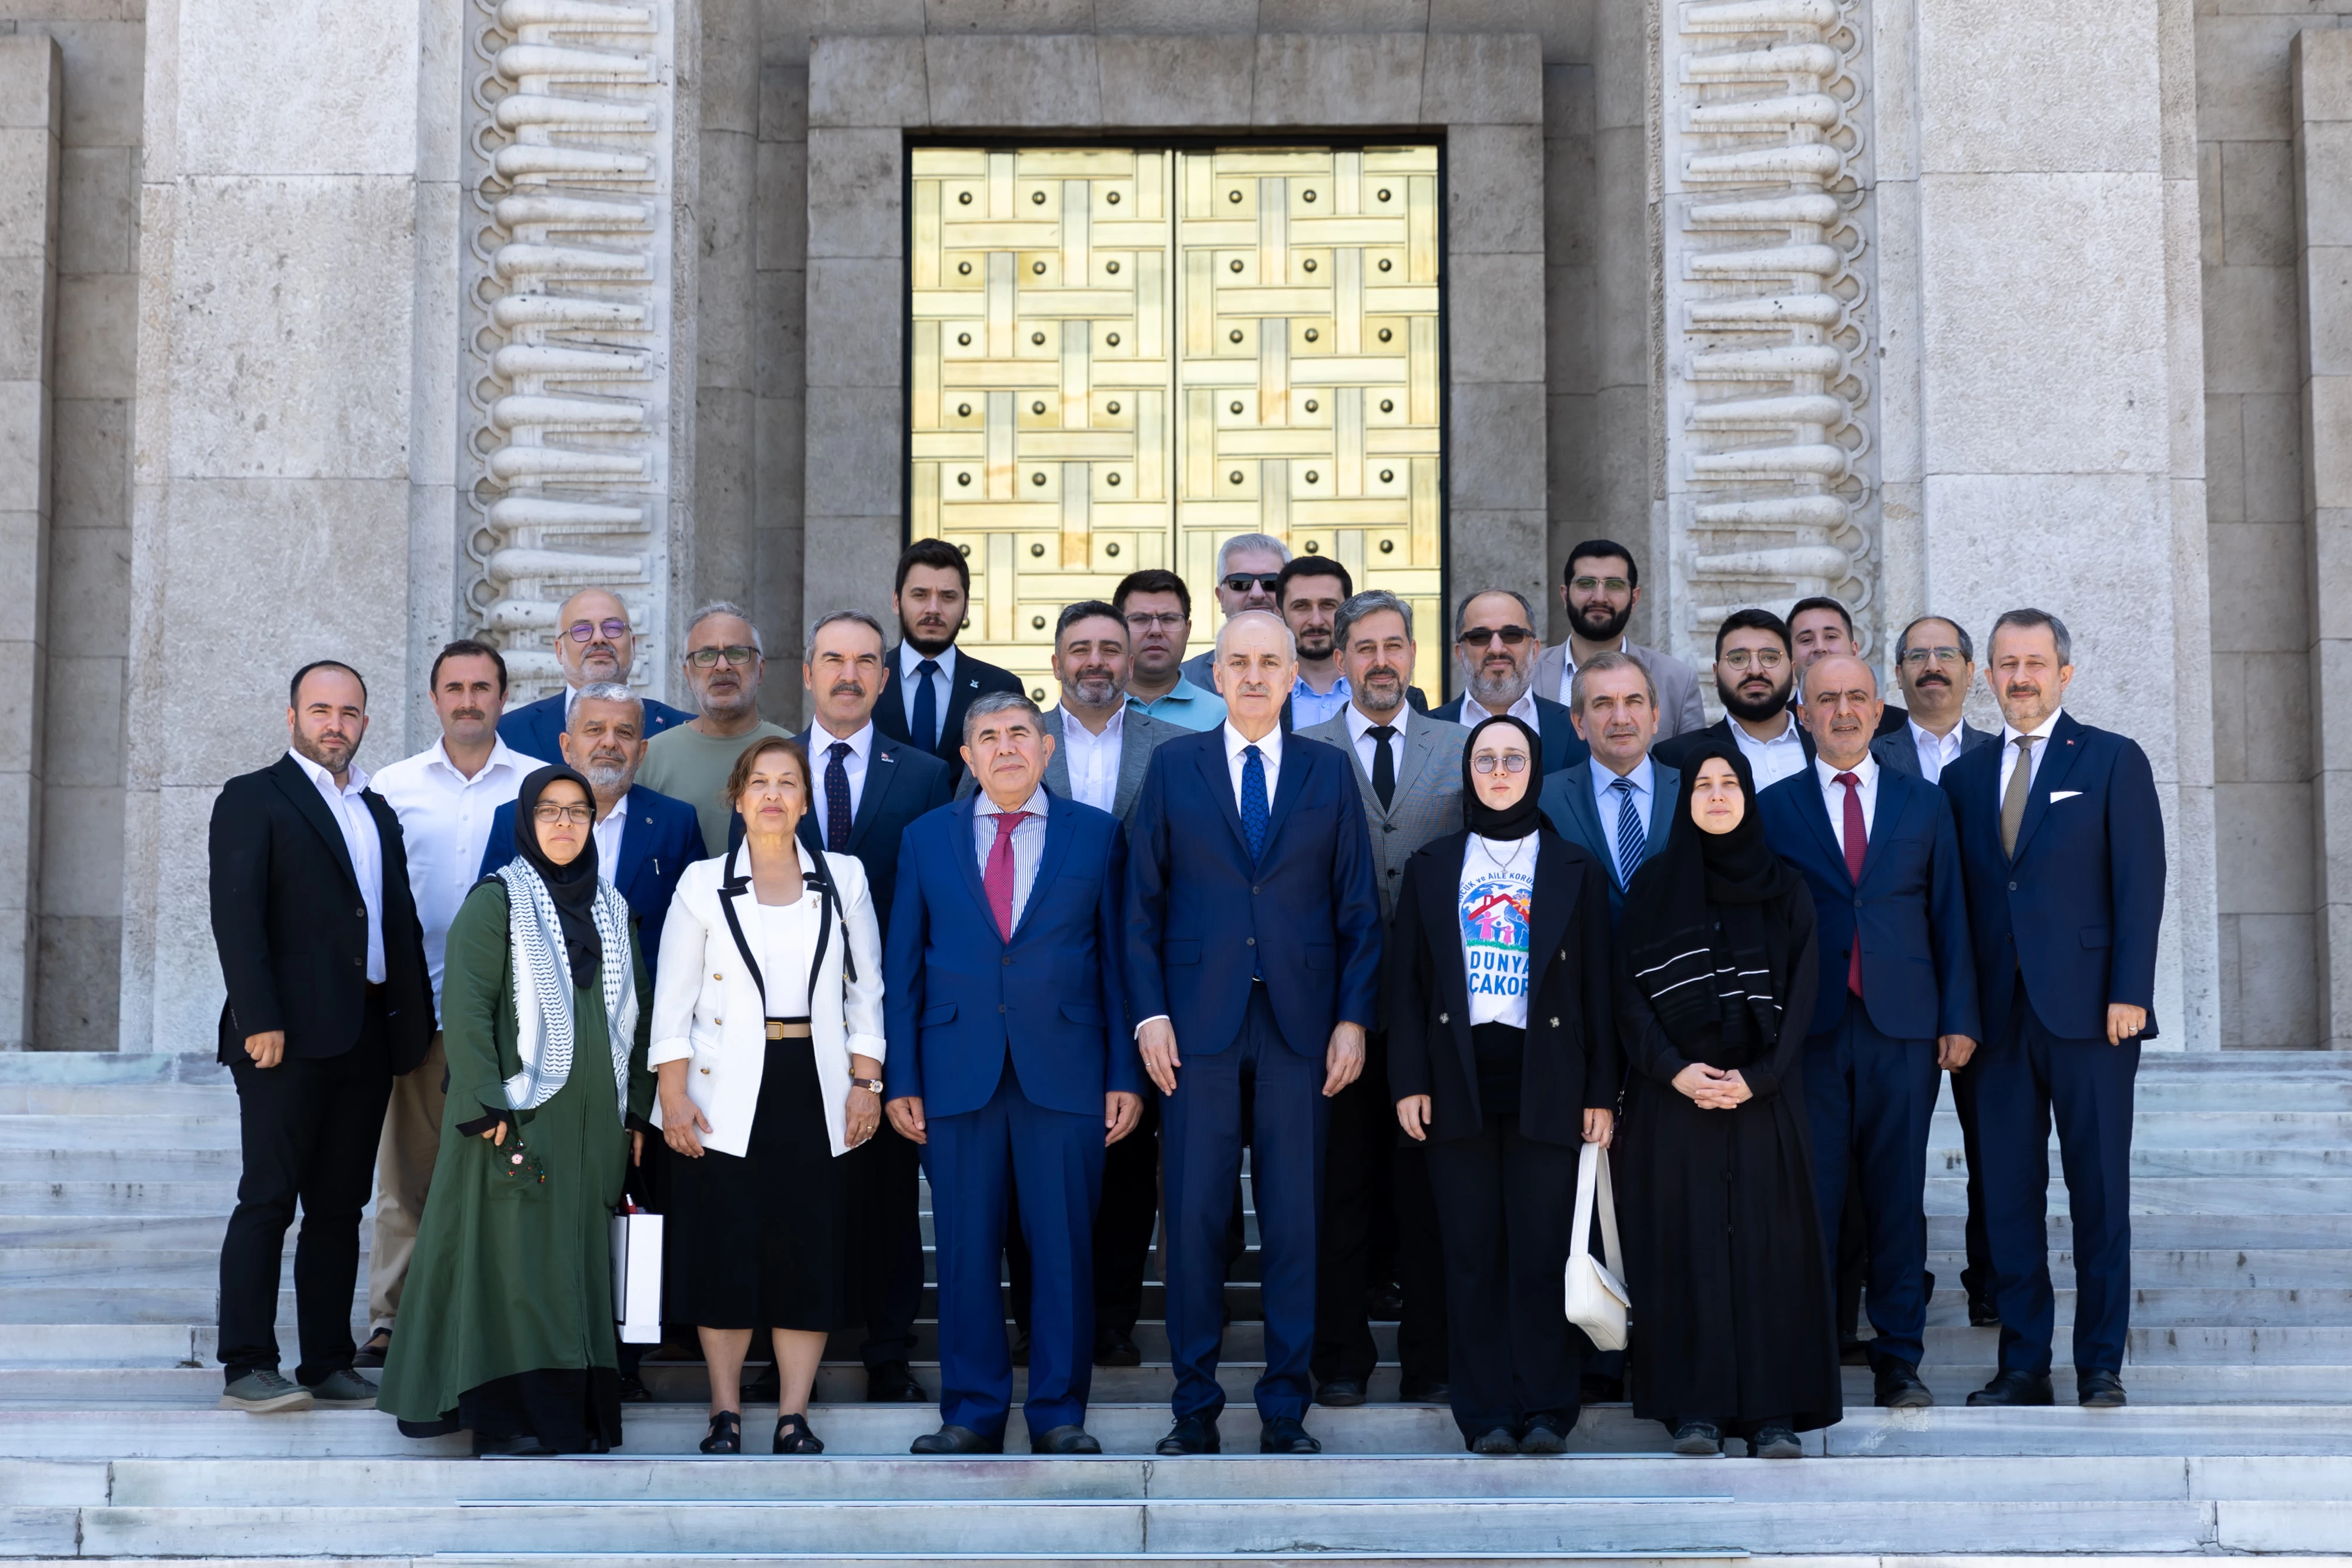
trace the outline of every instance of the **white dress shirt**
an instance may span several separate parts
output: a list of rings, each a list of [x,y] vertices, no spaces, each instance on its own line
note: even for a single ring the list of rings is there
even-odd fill
[[[1244,774],[1247,760],[1244,753],[1246,746],[1256,745],[1264,772],[1266,801],[1269,808],[1276,794],[1281,759],[1283,735],[1278,726],[1255,743],[1248,740],[1228,720],[1222,727],[1228,757],[1230,777],[1237,808],[1242,803]]]
[[[849,737],[835,737],[820,724],[813,725],[809,736],[809,752],[813,776],[811,810],[815,814],[817,830],[822,839],[827,832],[829,812],[825,779],[832,760],[831,748],[836,743],[847,744],[848,752],[841,758],[848,788],[850,814],[853,821],[860,804],[876,732],[870,721]],[[826,842],[824,848],[846,853],[846,845]]]
[[[628,796],[625,792],[610,811],[595,821],[592,832],[598,857],[597,863],[600,879],[608,883],[615,883],[622,843],[625,830]]]
[[[1374,720],[1365,715],[1351,701],[1345,710],[1347,727],[1357,755],[1369,779],[1374,775],[1380,743],[1370,732],[1375,726]],[[1389,742],[1393,764],[1401,770],[1412,708],[1409,703],[1402,703],[1394,716],[1385,722],[1397,731]]]
[[[1324,722],[1351,704],[1352,687],[1343,674],[1328,692],[1318,692],[1309,685],[1303,675],[1296,677],[1289,699],[1292,706],[1294,729],[1308,727]]]
[[[1930,784],[1939,783],[1942,769],[1960,756],[1963,748],[1965,724],[1957,721],[1948,734],[1938,737],[1911,720],[1906,722],[1922,778]]]
[[[368,984],[382,985],[387,977],[383,934],[383,860],[381,841],[376,823],[362,795],[369,785],[369,775],[353,762],[347,769],[348,782],[339,788],[329,771],[290,748],[289,753],[310,779],[340,827],[362,894],[369,930],[365,977]]]
[[[1068,773],[1072,799],[1107,813],[1112,811],[1119,776],[1125,706],[1123,702],[1113,713],[1099,736],[1091,733],[1065,703],[1062,707],[1060,747]]]
[[[1029,816],[1012,830],[1014,880],[1011,909],[1012,923],[1017,928],[1034,883],[1044,848],[1050,797],[1041,785],[1021,809]],[[983,790],[975,796],[974,841],[979,867],[984,883],[988,862],[998,835],[995,819],[1004,814]]]
[[[908,733],[912,734],[917,693],[918,667],[926,657],[933,657],[938,665],[938,673],[930,677],[934,694],[936,722],[945,726],[956,661],[956,651],[952,644],[937,655],[925,655],[903,638],[899,646],[899,673]],[[921,742],[928,750],[935,746],[939,737],[924,737]]]
[[[1561,643],[1562,669],[1559,692],[1556,700],[1563,706],[1573,709],[1572,685],[1578,668],[1573,656],[1573,640]],[[1627,640],[1621,637],[1619,644],[1612,652],[1625,652]]]
[[[1784,714],[1785,729],[1770,741],[1758,741],[1735,719],[1729,727],[1743,756],[1749,761],[1755,787],[1759,791],[1802,770],[1807,763],[1800,728],[1793,714]]]
[[[1465,727],[1474,727],[1489,716],[1511,716],[1518,718],[1540,737],[1542,729],[1534,693],[1531,685],[1507,708],[1500,714],[1496,714],[1475,697],[1465,693],[1462,711],[1462,722]],[[1541,760],[1538,757],[1537,762],[1539,768]]]
[[[2037,737],[2037,743],[2032,747],[2028,780],[2029,789],[2037,777],[2048,748],[2048,741],[2062,709],[2054,709],[2050,716],[2031,731],[2019,731],[2004,721],[2000,736],[2002,748],[1996,800],[2005,800],[2018,756],[2015,741],[2021,733]]]
[[[443,740],[436,740],[429,748],[390,765],[371,781],[401,821],[410,887],[418,915],[437,1011],[441,994],[447,930],[477,880],[499,807],[516,800],[521,780],[539,766],[498,739],[484,764],[469,779],[450,761]]]
[[[1814,763],[1832,831],[1842,854],[1845,852],[1845,810],[1846,787],[1835,780],[1838,774],[1848,771],[1855,778],[1866,842],[1874,826],[1878,763],[1866,755],[1857,765],[1843,770],[1817,757]]]
[[[1596,758],[1590,769],[1598,820],[1613,864],[1618,859],[1617,824],[1620,813],[1618,794],[1613,787],[1620,777]],[[1634,808],[1644,834],[1644,855],[1646,859],[1654,799],[1654,766],[1646,752],[1629,773],[1622,776],[1630,784]],[[1631,876],[1640,867],[1617,864],[1617,883],[1621,888],[1630,884]]]

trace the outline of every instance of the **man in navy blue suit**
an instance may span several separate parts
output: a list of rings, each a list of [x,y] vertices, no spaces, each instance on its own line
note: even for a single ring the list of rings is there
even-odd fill
[[[1473,728],[1489,716],[1515,716],[1537,731],[1543,744],[1542,771],[1549,777],[1586,759],[1590,750],[1577,732],[1568,708],[1533,690],[1534,674],[1542,648],[1528,600],[1512,590],[1491,590],[1467,596],[1457,609],[1454,625],[1455,650],[1465,683],[1463,693],[1435,710],[1433,716]]]
[[[1878,1406],[1919,1409],[1935,1402],[1920,1375],[1927,1304],[1924,1189],[1927,1147],[1941,1070],[1965,1065],[1981,1034],[1958,841],[1948,806],[1937,788],[1879,765],[1870,752],[1885,708],[1870,667],[1849,654],[1824,654],[1805,671],[1803,716],[1816,745],[1812,766],[1760,792],[1759,805],[1769,845],[1805,878],[1819,920],[1820,981],[1803,1056],[1804,1090],[1826,1252],[1836,1255],[1841,1225],[1850,1219],[1865,1227],[1869,1312],[1877,1336],[1868,1343]],[[1860,1186],[1862,1202],[1847,1207],[1849,1177]]]
[[[1019,693],[1023,688],[1018,677],[955,646],[970,605],[970,568],[958,548],[936,538],[913,540],[900,554],[892,603],[900,622],[901,642],[887,655],[886,675],[871,716],[882,734],[897,741],[912,741],[938,758],[948,768],[951,785],[961,777],[961,739],[965,715],[975,698],[992,692]]]
[[[1296,678],[1295,640],[1274,615],[1247,611],[1230,619],[1219,633],[1215,675],[1229,713],[1219,728],[1167,741],[1154,753],[1137,810],[1126,899],[1125,980],[1144,1066],[1162,1095],[1167,1319],[1176,1378],[1173,1427],[1157,1447],[1162,1456],[1216,1452],[1223,1395],[1217,1376],[1226,1266],[1226,1230],[1246,1134],[1260,1229],[1266,1369],[1255,1386],[1262,1452],[1307,1454],[1321,1448],[1304,1427],[1315,1321],[1319,1187],[1329,1101],[1361,1072],[1380,988],[1381,913],[1367,820],[1349,760],[1338,748],[1279,731],[1280,708]],[[1245,1135],[1240,1109],[1246,1082],[1254,1112]]]
[[[1654,677],[1646,665],[1629,653],[1609,652],[1592,655],[1570,681],[1578,703],[1571,714],[1590,758],[1544,779],[1539,805],[1552,830],[1592,854],[1609,873],[1608,892],[1612,924],[1622,918],[1626,887],[1640,866],[1664,850],[1669,835],[1679,790],[1679,771],[1654,761],[1650,750],[1662,716]]]
[[[552,648],[567,682],[567,690],[505,713],[499,721],[499,736],[511,749],[545,764],[560,761],[560,738],[581,689],[593,683],[627,683],[634,658],[634,635],[627,609],[616,594],[604,588],[584,588],[574,592],[559,610]],[[646,698],[643,738],[690,720],[694,715]]]
[[[1055,743],[1025,695],[997,693],[978,697],[966,711],[963,758],[981,789],[916,821],[905,833],[885,967],[889,1055],[886,1062],[886,1113],[898,1134],[921,1146],[931,1186],[938,1270],[942,1427],[914,1441],[916,1454],[1001,1453],[1010,1409],[1012,1372],[999,1280],[1009,1209],[1016,1208],[1031,1262],[1029,1381],[1024,1410],[1031,1452],[1092,1455],[1101,1448],[1084,1428],[1093,1356],[1092,1233],[1107,1146],[1131,1134],[1140,1118],[1142,1067],[1128,1031],[1118,959],[1126,847],[1117,818],[1043,789],[1042,776]]]
[[[2108,1408],[2126,1402],[2120,1377],[2130,1306],[2129,1169],[2133,1087],[2142,1041],[2158,1034],[2151,1004],[2167,865],[2160,808],[2148,759],[2135,741],[2078,723],[2060,706],[2073,674],[2070,636],[2062,622],[2040,610],[2003,613],[1989,639],[1987,679],[2005,717],[1999,746],[1964,753],[1942,773],[1960,841],[1987,1040],[1976,1070],[1979,1141],[1986,1154],[1987,1222],[2001,1326],[2000,1371],[1970,1405],[2050,1405],[2055,1297],[2046,1260],[2047,1139],[2054,1114],[2069,1198],[2078,1292],[2073,1343],[2080,1404]]]

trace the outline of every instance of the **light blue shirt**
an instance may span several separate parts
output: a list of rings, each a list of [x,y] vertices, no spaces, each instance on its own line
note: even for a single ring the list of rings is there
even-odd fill
[[[1028,817],[1012,830],[1014,882],[1011,907],[1013,922],[1017,928],[1034,887],[1045,841],[1049,804],[1047,792],[1040,786],[1023,808]],[[996,817],[1003,814],[984,791],[977,796],[973,819],[975,850],[983,881],[997,836]]]
[[[1213,729],[1224,722],[1227,707],[1223,698],[1181,676],[1175,686],[1160,697],[1148,702],[1129,694],[1129,705],[1152,716],[1196,732]]]
[[[1596,813],[1613,863],[1617,858],[1617,825],[1620,815],[1617,792],[1612,789],[1619,777],[1595,758],[1590,768],[1595,797]],[[1651,832],[1654,775],[1653,761],[1646,753],[1625,778],[1629,783],[1636,812],[1645,836],[1645,857],[1647,852],[1647,835]],[[1616,867],[1619,886],[1629,885],[1633,872],[1639,868],[1621,866]]]
[[[1290,696],[1293,713],[1292,725],[1294,729],[1308,727],[1327,721],[1349,706],[1352,695],[1350,684],[1343,674],[1328,693],[1318,693],[1301,677],[1296,678]]]

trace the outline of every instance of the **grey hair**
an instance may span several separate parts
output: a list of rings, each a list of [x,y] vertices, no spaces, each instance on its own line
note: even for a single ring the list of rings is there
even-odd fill
[[[1536,627],[1532,605],[1525,596],[1515,591],[1505,588],[1491,588],[1475,591],[1465,596],[1458,603],[1454,616],[1453,633],[1454,641],[1458,643],[1466,626],[1467,608],[1475,599],[1492,593],[1505,594],[1517,603],[1529,628]]]
[[[1642,674],[1651,706],[1654,708],[1658,701],[1654,681],[1647,666],[1640,660],[1622,651],[1608,651],[1598,654],[1577,666],[1571,678],[1571,710],[1580,714],[1584,710],[1587,676],[1625,668],[1633,668]]]
[[[1264,533],[1245,533],[1228,538],[1220,546],[1217,558],[1217,577],[1221,580],[1224,576],[1230,555],[1237,549],[1276,552],[1286,566],[1293,559],[1292,552],[1281,539]]]
[[[967,710],[961,732],[965,743],[970,744],[975,723],[988,716],[1009,710],[1023,710],[1042,720],[1042,711],[1026,695],[1019,692],[992,692],[976,698]]]
[[[626,703],[635,707],[641,739],[645,725],[645,706],[642,697],[626,685],[619,682],[597,682],[580,688],[566,718],[565,728],[568,733],[577,725],[581,703],[590,700]]]
[[[2060,665],[2072,665],[2071,634],[2063,621],[2049,612],[2035,608],[2019,608],[2005,612],[1997,618],[1988,640],[1989,647],[1992,637],[2005,627],[2024,629],[2046,628],[2053,633]]]
[[[749,612],[733,601],[720,600],[708,602],[693,612],[686,625],[684,634],[689,641],[695,630],[705,621],[719,616],[731,616],[743,622],[751,631],[751,642],[755,652],[765,657],[760,632]]]
[[[1974,664],[1973,640],[1964,626],[1950,617],[1930,613],[1918,616],[1906,624],[1898,637],[1895,652],[1896,664],[1900,664],[1912,632],[1923,623],[1934,622],[1952,626],[1957,633],[1959,649],[1965,663]]]
[[[1297,643],[1295,634],[1284,620],[1269,611],[1244,611],[1240,614],[1228,618],[1218,632],[1215,643],[1215,658],[1222,660],[1226,637],[1246,616],[1261,616],[1275,622],[1284,632],[1288,657],[1295,663],[1297,658]]]
[[[828,626],[842,622],[853,622],[873,632],[882,648],[887,652],[888,645],[887,635],[879,621],[870,613],[856,609],[844,609],[831,612],[819,618],[811,627],[807,644],[812,652],[818,635]]]
[[[1402,617],[1408,640],[1413,637],[1413,619],[1411,604],[1392,592],[1384,590],[1368,589],[1350,597],[1340,607],[1335,618],[1335,643],[1344,649],[1349,632],[1355,624],[1370,614],[1386,611],[1395,612]]]

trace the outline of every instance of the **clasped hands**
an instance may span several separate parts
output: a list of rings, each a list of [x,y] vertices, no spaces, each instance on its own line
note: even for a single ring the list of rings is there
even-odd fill
[[[1321,1092],[1326,1098],[1334,1097],[1360,1076],[1365,1065],[1366,1032],[1362,1025],[1341,1020],[1333,1027],[1326,1050],[1327,1077]],[[1146,1020],[1137,1031],[1137,1043],[1150,1078],[1164,1095],[1176,1092],[1178,1071],[1181,1062],[1171,1020],[1164,1017]]]
[[[1692,1062],[1677,1072],[1672,1081],[1673,1086],[1702,1109],[1734,1109],[1753,1098],[1753,1092],[1738,1070],[1722,1070],[1702,1062]]]

